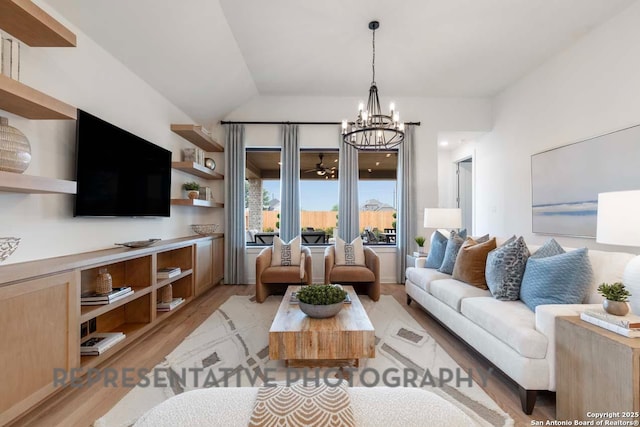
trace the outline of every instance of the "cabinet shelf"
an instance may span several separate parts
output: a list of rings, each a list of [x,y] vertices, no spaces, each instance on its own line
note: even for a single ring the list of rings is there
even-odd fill
[[[182,171],[195,176],[209,180],[217,180],[224,179],[223,175],[212,170],[206,167],[194,162],[172,162],[172,168]]]
[[[0,171],[0,191],[20,193],[39,194],[76,194],[77,186],[77,182],[36,176],[26,175],[16,173]]]
[[[203,131],[202,126],[189,124],[171,124],[171,131],[172,131],[202,149],[206,152],[224,152],[223,146],[213,139]]]
[[[167,318],[173,314],[177,312],[193,300],[193,297],[189,297],[184,299],[184,302],[179,305],[172,310],[168,311],[157,311],[156,314],[156,322],[162,321],[163,320]]]
[[[187,269],[189,270],[184,270],[181,274],[171,278],[167,279],[159,279],[155,286],[154,287],[155,289],[159,289],[167,285],[177,281],[182,278],[187,276],[193,274],[193,269]]]
[[[152,288],[148,287],[141,288],[139,287],[132,287],[133,294],[109,304],[99,305],[81,306],[81,312],[80,323],[82,323],[130,302],[134,300],[150,293]]]
[[[26,44],[33,47],[76,47],[76,35],[52,17],[39,7],[29,0],[7,0],[5,1],[0,1],[0,28],[17,38]]]
[[[49,120],[53,119],[68,120],[76,120],[77,116],[77,109],[72,106],[43,93],[22,83],[0,74],[0,109],[20,116],[29,119],[38,119]]]
[[[122,332],[126,335],[125,339],[116,344],[104,353],[99,355],[82,355],[80,359],[80,364],[82,369],[88,369],[98,365],[111,356],[134,341],[151,327],[151,323],[126,323],[113,328],[110,332]]]
[[[225,204],[215,202],[197,199],[171,199],[171,205],[190,206],[202,207],[213,208],[223,208]]]

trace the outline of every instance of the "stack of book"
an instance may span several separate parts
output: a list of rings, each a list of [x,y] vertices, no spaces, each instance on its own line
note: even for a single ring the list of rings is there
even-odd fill
[[[180,267],[165,267],[167,268],[162,268],[157,271],[157,278],[160,279],[167,279],[175,277],[181,274],[181,270]]]
[[[627,337],[634,338],[640,337],[640,316],[632,314],[628,314],[624,316],[618,316],[607,313],[603,308],[596,308],[586,310],[580,315],[581,319],[585,321],[609,330],[616,333]]]
[[[167,303],[157,303],[157,311],[171,311],[184,302],[184,298],[174,298],[171,302]]]
[[[85,293],[81,295],[81,305],[102,305],[109,304],[118,300],[127,297],[135,292],[128,286],[124,287],[114,287],[110,293],[106,294],[99,294],[95,292],[91,292]]]
[[[115,332],[111,333],[96,333],[80,343],[80,351],[81,355],[98,355],[102,354],[110,348],[117,344],[119,342],[125,339],[125,334],[121,332]]]

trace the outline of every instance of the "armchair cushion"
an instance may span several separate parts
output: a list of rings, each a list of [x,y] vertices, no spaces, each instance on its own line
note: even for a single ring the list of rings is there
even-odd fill
[[[290,241],[291,242],[286,243],[276,235],[273,244],[273,251],[271,263],[271,267],[280,266],[299,266],[301,259],[300,251],[301,249],[301,239],[299,235]]]
[[[363,244],[361,237],[359,236],[349,243],[347,243],[338,237],[336,238],[335,259],[335,266],[346,265],[353,266],[357,265],[361,266],[365,266],[365,258]]]
[[[330,277],[330,283],[349,283],[370,282],[374,282],[376,278],[373,272],[365,266],[358,266],[348,265],[341,266],[337,265],[331,270]]]

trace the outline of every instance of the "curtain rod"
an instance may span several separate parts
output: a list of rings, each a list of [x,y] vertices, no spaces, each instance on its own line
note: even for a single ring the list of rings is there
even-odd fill
[[[280,121],[223,121],[219,122],[223,125],[228,124],[236,124],[259,125],[276,125],[280,124],[297,125],[341,125],[343,122],[302,122]],[[419,122],[405,122],[405,125],[410,125],[419,126],[422,124]]]

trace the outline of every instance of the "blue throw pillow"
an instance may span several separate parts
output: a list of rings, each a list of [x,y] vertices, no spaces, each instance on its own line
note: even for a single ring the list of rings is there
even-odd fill
[[[460,235],[453,233],[452,237],[448,239],[442,264],[437,270],[443,273],[452,274],[457,256],[460,249],[465,240]],[[465,234],[466,236],[466,229]]]
[[[502,245],[488,254],[486,265],[485,273],[487,284],[494,298],[501,300],[514,301],[519,299],[522,280],[530,253],[522,236],[515,240],[515,236]]]
[[[588,292],[593,276],[592,270],[588,256],[588,251],[585,247],[571,252],[544,258],[536,258],[532,257],[528,259],[520,291],[520,299],[534,312],[536,306],[544,304],[578,304],[582,303]]]
[[[549,240],[542,246],[533,254],[532,253],[531,258],[537,259],[542,258],[553,256],[565,253],[564,249],[563,249],[553,238]]]
[[[444,257],[448,239],[437,230],[431,235],[430,243],[430,247],[425,266],[427,268],[432,268],[436,269],[440,267],[442,263]]]

